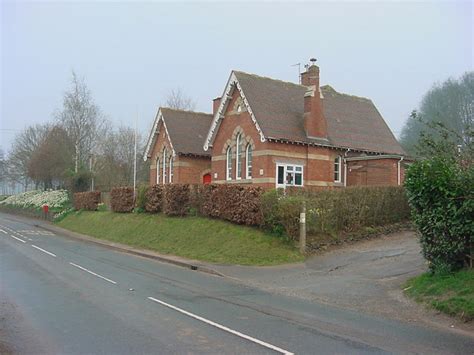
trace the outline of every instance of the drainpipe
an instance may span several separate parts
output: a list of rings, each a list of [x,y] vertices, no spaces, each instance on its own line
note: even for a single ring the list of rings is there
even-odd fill
[[[401,184],[401,163],[404,159],[404,158],[402,155],[400,159],[398,162],[398,186],[402,185]]]
[[[350,150],[351,149],[347,149],[347,150],[344,154],[344,159],[343,157],[344,165],[344,187],[348,186],[347,185],[347,163],[346,159],[347,155]]]

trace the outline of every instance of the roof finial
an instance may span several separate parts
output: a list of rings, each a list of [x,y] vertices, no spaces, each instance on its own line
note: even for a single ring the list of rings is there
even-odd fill
[[[311,65],[315,65],[315,64],[317,60],[317,59],[313,57],[314,58],[310,58]]]

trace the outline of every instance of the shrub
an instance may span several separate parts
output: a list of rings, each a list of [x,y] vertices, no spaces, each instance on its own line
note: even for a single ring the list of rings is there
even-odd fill
[[[330,235],[335,235],[341,232],[352,232],[364,227],[368,227],[394,223],[409,219],[409,208],[403,187],[351,187],[342,189],[318,190],[295,189],[286,191],[280,190],[271,190],[265,193],[262,200],[263,224],[266,229],[275,232],[285,231],[289,237],[296,239],[298,235],[299,225],[299,215],[303,201],[307,202],[306,225],[308,234],[313,235],[323,234]]]
[[[203,215],[212,217],[221,218],[238,224],[253,225],[262,225],[261,198],[263,192],[263,188],[253,186],[231,185],[203,185],[200,190],[200,211]]]
[[[474,214],[474,198],[473,194],[474,178],[474,170],[472,166],[464,168],[453,159],[442,157],[435,157],[427,160],[415,162],[407,171],[405,183],[412,212],[413,220],[419,230],[421,236],[420,240],[424,257],[430,262],[430,271],[435,272],[453,271],[461,267],[470,253],[469,249],[474,230],[473,218]]]
[[[149,185],[141,185],[137,188],[136,205],[137,210],[141,211],[142,212],[146,210],[147,198],[147,194],[149,189]]]
[[[81,209],[93,211],[97,210],[98,206],[100,202],[101,193],[98,191],[91,191],[87,192],[84,192],[74,193],[73,197],[74,207],[77,211]]]
[[[146,212],[155,213],[160,212],[162,209],[163,195],[163,189],[162,185],[155,185],[153,186],[148,188],[146,194],[146,199],[145,210]]]
[[[116,187],[111,190],[110,195],[110,199],[111,207],[112,211],[117,212],[131,212],[134,207],[134,191],[132,187]]]
[[[40,209],[44,205],[48,205],[50,209],[61,210],[65,208],[70,204],[69,196],[66,190],[50,190],[44,191],[38,190],[34,190],[19,194],[10,196],[4,200],[0,201],[0,204],[7,205],[15,207],[24,208],[29,208]]]
[[[169,184],[164,186],[163,191],[163,211],[166,215],[173,216],[184,216],[188,213],[191,206],[190,193],[190,186],[186,184]]]

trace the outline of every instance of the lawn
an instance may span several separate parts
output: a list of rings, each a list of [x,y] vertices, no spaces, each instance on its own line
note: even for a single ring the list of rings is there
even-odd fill
[[[168,217],[162,214],[113,213],[104,211],[96,212],[81,211],[70,214],[56,224],[72,231],[115,242],[126,244],[131,246],[203,261],[218,263],[248,265],[273,265],[303,261],[304,257],[296,249],[293,244],[281,238],[267,234],[260,230],[254,228],[232,224],[224,221],[199,217]]]
[[[443,275],[432,275],[428,273],[416,277],[409,280],[405,286],[405,293],[419,302],[424,303],[440,311],[450,315],[459,317],[466,321],[470,321],[474,320],[474,270],[463,270],[453,274]]]

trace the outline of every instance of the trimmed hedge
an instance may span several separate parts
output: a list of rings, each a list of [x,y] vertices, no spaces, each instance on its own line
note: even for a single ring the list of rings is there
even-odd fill
[[[370,227],[396,223],[408,220],[410,215],[410,210],[404,188],[387,186],[385,187],[350,187],[342,189],[337,189],[313,191],[304,189],[290,190],[286,194],[281,190],[272,190],[265,193],[262,202],[263,223],[266,228],[279,233],[284,232],[295,240],[298,236],[299,224],[299,215],[303,201],[306,201],[307,210],[306,215],[306,226],[308,234],[313,235],[321,234],[334,235],[340,232],[352,232],[364,227]]]
[[[190,191],[190,185],[186,184],[168,184],[163,186],[163,211],[166,215],[173,216],[184,216],[188,214],[190,210],[191,206]]]
[[[155,213],[161,212],[162,210],[163,196],[163,186],[161,185],[155,185],[148,188],[145,194],[145,207],[144,207],[146,212]]]
[[[263,220],[261,209],[261,197],[264,191],[262,188],[253,186],[231,185],[203,185],[200,190],[200,213],[206,216],[224,219],[237,224],[241,224],[258,226],[262,224]]]
[[[93,211],[97,210],[101,197],[101,191],[90,191],[88,192],[79,192],[73,194],[73,201],[74,209],[79,210],[88,210]]]
[[[116,187],[111,190],[110,194],[111,202],[111,207],[112,211],[117,212],[131,212],[134,208],[134,191],[132,187]]]

